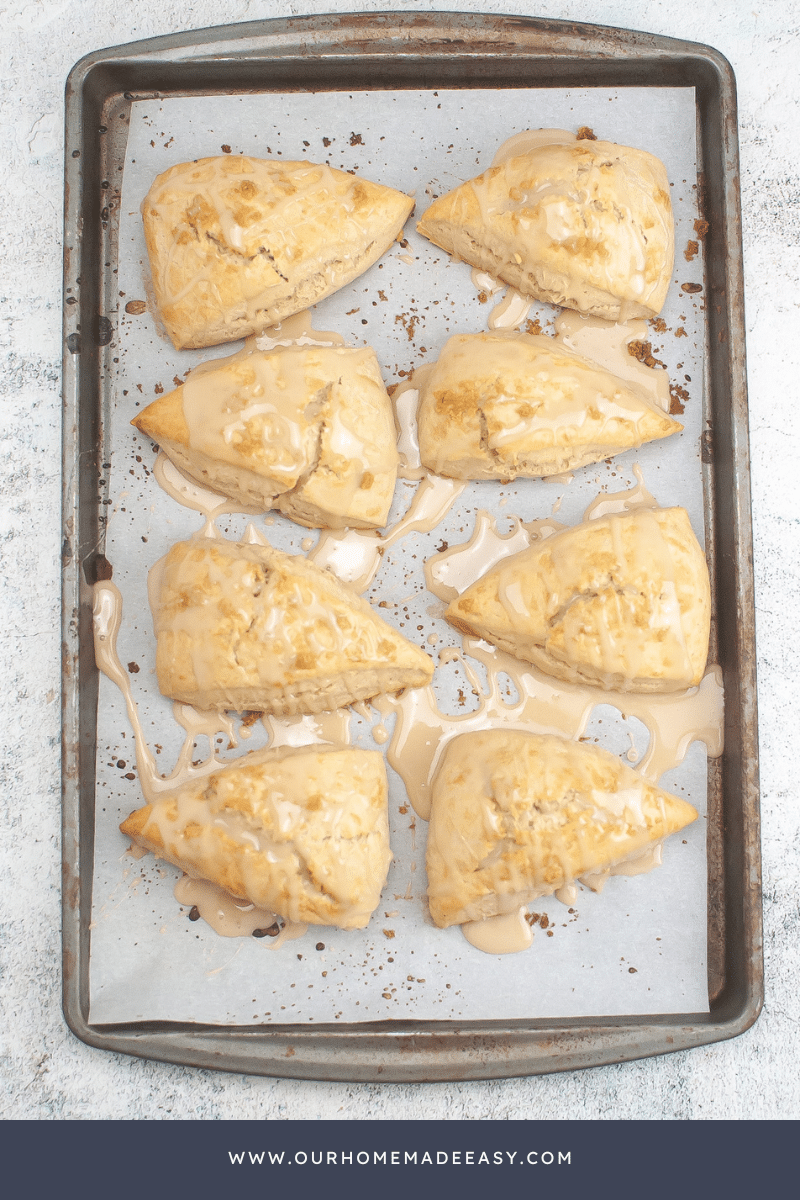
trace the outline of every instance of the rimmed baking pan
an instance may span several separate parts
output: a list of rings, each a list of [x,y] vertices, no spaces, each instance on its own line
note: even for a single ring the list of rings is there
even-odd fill
[[[75,65],[67,85],[64,317],[63,870],[64,1013],[72,1030],[88,1044],[154,1059],[267,1075],[338,1080],[416,1081],[503,1077],[572,1069],[657,1054],[736,1036],[757,1019],[762,995],[755,654],[735,85],[728,62],[708,47],[626,31],[524,18],[403,13],[295,18],[193,32],[96,52]],[[96,779],[98,678],[92,642],[92,585],[106,576],[107,465],[110,460],[108,405],[115,368],[118,298],[118,183],[125,160],[128,115],[135,100],[179,96],[431,89],[622,88],[657,86],[695,89],[701,213],[708,227],[704,244],[704,406],[701,444],[707,550],[714,588],[714,653],[723,670],[725,693],[725,751],[708,769],[708,1013],[489,1021],[394,1020],[352,1024],[222,1026],[184,1022],[91,1023],[89,1001],[90,927]]]

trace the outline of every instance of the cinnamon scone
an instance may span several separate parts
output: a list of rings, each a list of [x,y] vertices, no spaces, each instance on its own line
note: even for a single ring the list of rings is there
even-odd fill
[[[653,785],[611,753],[597,747],[554,736],[499,729],[460,735],[448,745],[434,780],[427,850],[430,912],[436,924],[442,928],[510,912],[573,881],[608,870],[639,857],[693,821],[699,815],[689,803]]]
[[[418,231],[445,251],[517,289],[523,295],[611,320],[657,316],[664,303],[671,276],[674,252],[674,223],[666,171],[662,162],[647,152],[599,140],[547,145],[511,158],[434,201],[417,224]]]
[[[398,459],[393,412],[373,349],[366,347],[292,343],[263,351],[249,347],[235,356],[206,364],[190,374],[184,384],[146,407],[131,423],[161,446],[170,459],[189,477],[244,505],[278,509],[304,526],[373,528],[386,523],[394,493]]]
[[[421,463],[437,474],[459,479],[503,479],[549,476],[592,463],[680,430],[682,426],[656,406],[643,390],[620,379],[547,335],[532,335],[514,331],[497,331],[489,333],[463,334],[450,338],[421,386],[417,417]]]
[[[204,710],[260,711],[280,715],[329,711],[384,693],[427,684],[433,675],[431,658],[379,617],[367,602],[329,572],[319,568],[302,556],[290,556],[268,546],[232,543],[223,539],[198,538],[175,544],[151,572],[150,589],[157,643],[156,665],[159,688],[164,695]]]
[[[376,751],[318,745],[257,752],[165,795],[133,813],[119,828],[136,843],[194,876],[213,882],[232,895],[293,922],[332,925],[347,929],[364,928],[379,901],[392,857],[389,842],[386,774],[382,755]]]
[[[684,508],[641,508],[592,520],[550,536],[496,565],[452,602],[444,615],[460,631],[479,636],[559,679],[615,690],[638,692],[674,691],[699,684],[707,662],[710,622],[710,590],[708,568]]]
[[[167,332],[177,349],[208,346],[241,338],[313,305],[365,272],[393,243],[414,205],[411,196],[322,164],[230,155],[178,164],[157,177],[141,204],[156,303]]]

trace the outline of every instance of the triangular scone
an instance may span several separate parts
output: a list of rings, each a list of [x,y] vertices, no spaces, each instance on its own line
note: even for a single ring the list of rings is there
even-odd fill
[[[419,232],[449,253],[518,289],[523,295],[611,320],[658,315],[664,303],[671,276],[674,250],[674,226],[667,175],[662,162],[649,153],[603,141],[577,141],[572,144],[545,145],[508,160],[434,201],[417,224]]]
[[[275,714],[316,713],[333,710],[382,693],[428,684],[434,671],[430,657],[381,619],[361,597],[326,570],[322,570],[302,556],[290,556],[267,546],[231,543],[223,539],[200,538],[175,544],[151,572],[151,594],[157,643],[157,677],[162,694],[204,710],[260,711]]]
[[[684,508],[637,508],[628,512],[599,518],[562,531],[499,563],[451,603],[444,616],[460,631],[479,636],[557,678],[616,690],[640,692],[672,691],[698,684],[704,673],[708,651],[710,619],[710,590],[707,564]]]
[[[364,928],[379,901],[392,857],[389,845],[386,771],[381,753],[350,748],[315,746],[258,752],[172,792],[135,812],[121,826],[121,830],[142,846],[193,875],[211,881],[233,895],[294,922]]]
[[[235,340],[304,310],[362,274],[391,246],[414,205],[411,196],[322,164],[262,159],[232,155],[178,164],[156,178],[141,206],[157,308],[176,349],[199,347]]]
[[[438,474],[459,479],[509,479],[547,476],[592,463],[680,430],[682,426],[654,404],[643,390],[625,382],[550,337],[513,332],[461,334],[450,338],[421,386],[418,413],[419,446],[422,464]]]
[[[448,745],[434,781],[427,851],[430,911],[436,924],[443,927],[507,913],[570,882],[636,857],[695,820],[697,812],[689,803],[658,788],[604,749],[552,736],[497,729],[461,735]]]
[[[183,385],[149,405],[131,423],[155,441],[180,469],[196,481],[248,506],[277,507],[304,526],[373,528],[386,523],[394,493],[398,459],[393,411],[372,348],[292,344],[263,351],[252,348],[191,373]]]

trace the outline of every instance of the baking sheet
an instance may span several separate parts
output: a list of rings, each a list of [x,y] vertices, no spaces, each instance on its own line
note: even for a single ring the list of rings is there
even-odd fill
[[[298,94],[138,101],[132,105],[120,218],[118,373],[112,402],[110,499],[106,553],[126,602],[119,654],[132,668],[134,690],[151,744],[160,745],[164,772],[172,767],[182,735],[154,682],[154,647],[144,589],[146,570],[177,540],[196,531],[203,520],[166,497],[151,476],[152,450],[128,425],[131,416],[195,364],[236,347],[179,353],[157,334],[150,314],[125,315],[125,304],[145,297],[139,204],[156,173],[187,159],[223,152],[305,156],[416,193],[418,214],[429,199],[487,167],[500,141],[523,128],[591,125],[598,137],[649,149],[667,163],[676,214],[676,267],[661,334],[652,333],[654,351],[686,393],[684,434],[575,473],[572,483],[469,484],[449,518],[429,535],[411,534],[387,555],[368,597],[395,605],[383,614],[430,649],[459,644],[460,639],[438,616],[442,606],[425,589],[421,565],[440,543],[466,541],[479,507],[495,512],[501,531],[511,514],[530,520],[558,509],[558,519],[572,525],[598,491],[632,487],[635,461],[661,504],[684,504],[702,541],[703,503],[699,449],[702,403],[703,296],[681,293],[680,283],[702,281],[702,260],[683,258],[697,215],[694,90],[652,88],[370,93]],[[468,946],[458,929],[439,931],[429,924],[424,897],[424,822],[412,819],[401,782],[391,773],[390,813],[395,860],[380,908],[366,932],[315,928],[277,951],[254,939],[222,940],[200,922],[191,925],[170,894],[178,872],[168,865],[127,858],[117,823],[141,802],[133,761],[132,737],[119,693],[102,677],[98,710],[97,812],[90,969],[92,1023],[172,1019],[235,1024],[402,1019],[487,1019],[707,1012],[704,818],[666,845],[664,867],[646,876],[612,879],[600,897],[582,889],[573,914],[553,899],[534,905],[549,921],[527,953],[491,958]],[[480,304],[465,265],[455,263],[415,234],[409,221],[406,241],[353,284],[314,308],[314,325],[375,346],[387,383],[436,354],[449,334],[484,329],[489,307]],[[586,732],[620,754],[647,743],[643,729],[604,705]],[[662,781],[703,810],[706,786],[704,749],[694,745],[683,765]],[[437,672],[443,707],[459,713],[474,702],[463,670],[455,664]],[[279,548],[299,552],[309,533],[278,516],[255,522]],[[373,748],[368,721],[353,717],[354,743]],[[241,536],[248,518],[234,517],[217,522],[226,536]],[[407,507],[414,486],[399,484],[392,521]],[[538,305],[530,312],[551,329],[555,310]]]

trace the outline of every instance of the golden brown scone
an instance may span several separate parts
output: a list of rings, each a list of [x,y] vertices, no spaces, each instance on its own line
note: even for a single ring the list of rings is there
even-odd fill
[[[329,745],[256,752],[135,811],[120,828],[137,843],[193,875],[212,881],[234,896],[295,922],[363,929],[379,900],[391,860],[387,812],[387,780],[381,753]]]
[[[640,509],[592,520],[550,536],[497,565],[453,601],[444,615],[460,631],[479,636],[561,680],[632,692],[674,691],[698,684],[706,667],[710,623],[710,587],[706,561],[684,508]]]
[[[641,150],[596,140],[542,146],[508,160],[434,201],[417,224],[419,232],[449,253],[507,283],[526,296],[611,320],[658,315],[664,303],[671,276],[674,250],[674,227],[667,175],[661,160]]]
[[[413,207],[412,197],[322,164],[223,155],[174,166],[156,178],[141,207],[157,307],[169,335],[177,349],[208,346],[238,339],[307,308],[362,274],[391,246]]]
[[[692,822],[698,814],[690,804],[658,788],[604,749],[553,736],[497,729],[461,735],[448,745],[434,781],[427,851],[430,911],[437,926],[444,927],[507,913],[570,882],[633,859]]]
[[[461,334],[449,339],[420,390],[418,413],[419,444],[422,464],[438,474],[459,479],[504,479],[547,476],[592,463],[680,430],[682,426],[662,411],[643,392],[547,336],[512,332]]]
[[[161,693],[204,710],[261,711],[278,715],[330,711],[379,694],[427,684],[434,673],[431,658],[377,616],[368,603],[334,576],[301,556],[290,556],[267,546],[231,543],[223,539],[200,538],[175,544],[152,571],[151,591],[157,646],[157,675]]]
[[[190,373],[185,384],[146,407],[131,423],[159,444],[171,460],[190,477],[246,506],[276,507],[305,527],[370,528],[385,524],[394,494],[398,459],[393,412],[372,348],[292,344],[267,350],[249,349]]]

